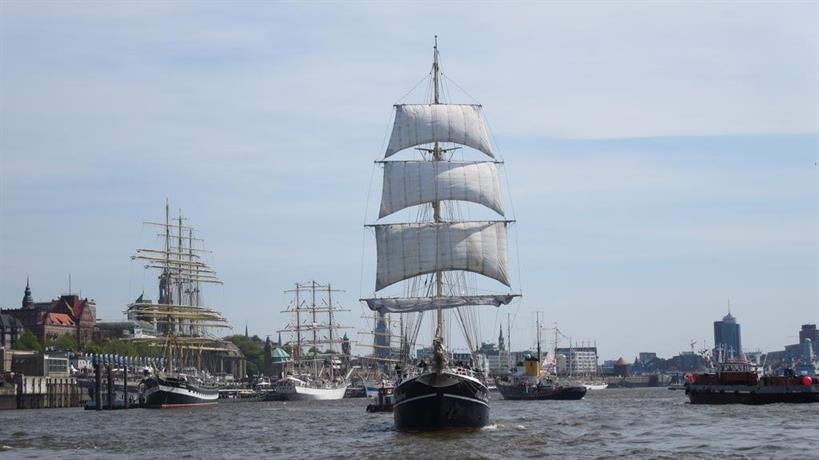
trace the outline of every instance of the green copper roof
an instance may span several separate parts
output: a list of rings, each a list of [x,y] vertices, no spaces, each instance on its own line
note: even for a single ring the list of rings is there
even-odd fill
[[[276,348],[271,351],[270,355],[273,361],[276,362],[287,361],[290,357],[288,353],[282,348]]]

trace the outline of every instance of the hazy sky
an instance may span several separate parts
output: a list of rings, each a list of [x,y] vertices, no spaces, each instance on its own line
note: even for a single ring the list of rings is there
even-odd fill
[[[495,340],[499,323],[513,313],[513,347],[533,344],[535,310],[575,340],[597,341],[603,359],[653,350],[666,357],[688,348],[691,340],[713,344],[712,322],[726,314],[728,301],[742,328],[745,349],[773,350],[794,342],[800,324],[819,321],[819,12],[816,2],[463,4],[359,4],[104,2],[87,3],[0,2],[0,306],[18,307],[28,273],[36,300],[46,300],[66,291],[69,272],[75,289],[97,300],[99,318],[114,319],[143,290],[156,299],[156,278],[129,260],[136,248],[157,243],[143,221],[161,219],[166,197],[189,218],[214,252],[210,260],[226,283],[206,297],[241,331],[272,335],[287,319],[280,313],[293,282],[317,279],[346,290],[339,298],[351,311],[341,316],[346,325],[365,326],[357,299],[373,292],[373,237],[361,225],[372,220],[381,181],[371,162],[380,156],[393,105],[430,71],[432,35],[439,34],[443,71],[469,95],[449,85],[452,102],[483,103],[497,149],[503,158],[516,222],[511,243],[514,289],[524,293],[522,302],[506,309],[483,308],[480,315],[483,340]],[[404,101],[423,102],[424,84]]]

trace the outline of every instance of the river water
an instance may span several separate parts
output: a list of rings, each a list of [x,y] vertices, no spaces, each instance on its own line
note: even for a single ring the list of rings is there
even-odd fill
[[[455,459],[476,458],[496,459],[557,457],[564,458],[817,458],[819,446],[819,404],[748,406],[698,406],[688,404],[683,392],[657,389],[612,389],[590,392],[582,401],[504,401],[495,393],[491,405],[491,426],[478,431],[417,434],[395,432],[391,414],[366,414],[366,399],[316,402],[230,402],[204,408],[99,412],[78,409],[53,409],[0,411],[0,457],[7,458],[266,458],[404,459],[449,458]]]

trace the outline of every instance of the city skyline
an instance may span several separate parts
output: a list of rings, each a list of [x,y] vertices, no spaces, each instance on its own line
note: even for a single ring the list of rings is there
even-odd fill
[[[273,336],[284,321],[285,289],[312,278],[345,290],[339,300],[352,311],[340,320],[363,329],[359,299],[371,293],[374,258],[362,256],[373,237],[361,226],[373,220],[379,177],[372,161],[379,158],[390,107],[429,71],[433,35],[439,34],[442,63],[453,102],[482,102],[506,170],[503,180],[517,219],[510,241],[514,289],[523,293],[522,304],[481,310],[481,340],[493,341],[509,313],[513,316],[513,348],[533,345],[535,310],[579,341],[597,341],[601,358],[632,357],[645,350],[667,357],[688,349],[690,340],[711,341],[712,323],[730,311],[741,322],[744,349],[781,350],[801,324],[819,322],[819,89],[819,33],[815,27],[816,5],[675,4],[478,6],[467,11],[452,5],[383,7],[371,5],[230,5],[50,3],[4,3],[0,17],[0,196],[0,307],[18,307],[28,274],[36,300],[50,300],[65,291],[71,273],[73,289],[97,300],[99,319],[114,319],[143,291],[156,298],[156,281],[129,259],[136,249],[154,242],[142,222],[159,218],[166,198],[190,220],[214,252],[211,262],[226,284],[206,294],[239,332]],[[419,25],[410,32],[395,33],[391,25],[399,18]],[[432,11],[464,20],[426,19]],[[430,342],[424,330],[418,345]]]

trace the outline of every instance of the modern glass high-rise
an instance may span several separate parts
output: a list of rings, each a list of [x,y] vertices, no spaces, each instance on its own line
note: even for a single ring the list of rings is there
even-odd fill
[[[719,361],[731,358],[738,358],[742,355],[740,326],[730,312],[720,321],[714,321],[714,331],[715,355]]]

